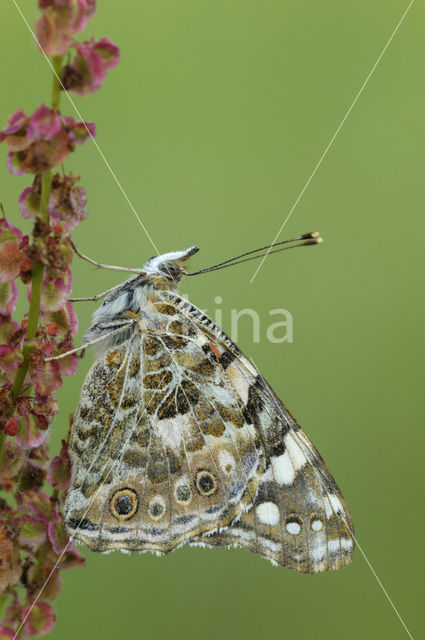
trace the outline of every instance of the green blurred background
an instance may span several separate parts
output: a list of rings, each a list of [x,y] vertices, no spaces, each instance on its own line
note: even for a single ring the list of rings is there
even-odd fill
[[[425,95],[423,79],[425,6],[416,1],[285,228],[282,238],[319,228],[325,240],[323,246],[270,257],[250,285],[255,263],[191,279],[182,285],[194,303],[213,313],[215,296],[222,296],[223,328],[230,329],[230,309],[252,308],[261,315],[261,343],[253,343],[250,319],[240,321],[239,345],[255,362],[319,447],[350,505],[359,541],[414,636],[420,632],[423,574],[423,471],[423,275],[420,271],[424,240],[423,126]],[[200,268],[263,244],[271,242],[407,6],[408,0],[305,0],[208,0],[98,2],[98,14],[83,35],[112,38],[121,48],[122,58],[99,93],[75,101],[85,119],[97,122],[97,141],[161,252],[198,244],[201,250],[191,266]],[[63,572],[64,586],[55,603],[58,619],[52,639],[137,637],[174,638],[402,638],[407,636],[359,551],[348,570],[309,577],[276,567],[244,550],[205,550],[186,547],[166,557],[86,554],[87,567]],[[81,250],[100,261],[138,267],[155,252],[92,143],[88,142],[65,165],[81,176],[88,193],[89,218],[78,227],[73,237]],[[1,125],[18,106],[29,112],[50,99],[51,73],[11,1],[2,4]],[[52,453],[57,451],[93,355],[87,354],[74,378],[67,379],[59,395],[60,413],[51,430]],[[122,275],[95,270],[76,258],[74,265],[74,295],[91,295],[122,280]],[[264,337],[270,308],[287,308],[294,318],[294,343],[271,344]],[[30,179],[11,176],[2,165],[0,198],[11,220],[30,230],[17,211],[17,198]],[[95,307],[93,303],[80,303],[78,344]],[[35,1],[19,1],[31,25],[36,17]],[[63,113],[76,115],[64,96]]]

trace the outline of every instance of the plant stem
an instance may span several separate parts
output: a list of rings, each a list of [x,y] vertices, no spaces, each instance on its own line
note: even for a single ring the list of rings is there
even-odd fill
[[[35,262],[32,273],[32,284],[28,320],[26,336],[26,340],[32,340],[36,335],[39,316],[42,285],[44,268],[43,264],[39,262]],[[42,183],[39,216],[43,222],[48,222],[48,206],[50,194],[52,177],[52,170],[47,170],[42,175]],[[15,398],[18,396],[25,379],[29,364],[29,360],[32,349],[32,345],[27,342],[23,347],[23,361],[21,367],[18,369],[11,391]]]
[[[52,98],[51,108],[56,111],[59,111],[60,93],[61,89],[60,76],[63,58],[63,56],[52,56],[52,64],[54,71],[53,75]]]
[[[26,340],[29,341],[35,338],[38,326],[44,267],[39,261],[34,263],[32,275],[32,283],[30,303],[26,336]],[[41,178],[42,183],[41,192],[39,216],[44,223],[49,223],[48,207],[50,195],[52,179],[52,170],[50,169],[42,173]],[[29,364],[29,360],[33,347],[30,343],[26,342],[23,347],[23,361],[21,366],[18,370],[11,391],[15,398],[18,397],[20,391],[25,380]],[[61,86],[59,81],[63,56],[52,56],[52,63],[54,71],[53,75],[52,94],[51,104],[53,110],[58,110],[60,101],[60,92]],[[2,439],[0,434],[0,460],[3,447]]]
[[[8,601],[10,596],[7,594],[2,593],[4,594],[0,595],[0,619],[3,619],[4,617],[4,612]]]

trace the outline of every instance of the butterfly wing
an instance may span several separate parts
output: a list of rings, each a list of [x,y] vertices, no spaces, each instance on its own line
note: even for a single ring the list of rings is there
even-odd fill
[[[312,573],[341,568],[350,564],[354,550],[353,526],[349,512],[339,489],[321,457],[305,433],[254,366],[219,328],[194,307],[182,300],[178,303],[197,324],[210,351],[209,357],[225,374],[228,386],[232,388],[246,421],[253,426],[265,452],[266,466],[261,478],[253,505],[231,526],[207,536],[200,536],[194,543],[220,546],[238,545],[245,547],[277,564],[305,573]]]
[[[65,524],[70,534],[96,551],[121,550],[166,552],[195,537],[228,526],[252,505],[265,467],[265,456],[261,441],[252,423],[246,420],[242,407],[226,379],[225,373],[204,353],[204,334],[181,318],[176,307],[160,303],[156,305],[155,318],[162,318],[159,330],[154,333],[136,326],[124,342],[108,349],[96,361],[84,383],[71,434],[72,485],[64,505]]]

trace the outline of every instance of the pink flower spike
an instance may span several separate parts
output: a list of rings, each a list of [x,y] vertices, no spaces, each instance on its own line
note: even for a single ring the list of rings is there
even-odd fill
[[[31,601],[29,607],[25,610],[23,619],[26,619],[25,626],[26,630],[32,635],[39,636],[49,633],[53,628],[56,622],[54,610],[47,602],[38,602],[31,607]]]
[[[17,282],[13,281],[8,283],[0,283],[0,315],[7,316],[11,314],[15,309],[18,296],[18,288],[16,283]]]
[[[15,632],[6,627],[2,625],[0,625],[0,640],[4,640],[13,639],[15,638]]]
[[[94,44],[94,50],[102,56],[106,69],[111,68],[117,65],[120,59],[120,51],[118,47],[108,38],[103,38]]]
[[[37,140],[42,139],[49,140],[58,134],[61,129],[61,122],[59,117],[56,112],[43,105],[31,116],[27,131],[27,137],[32,140]]]

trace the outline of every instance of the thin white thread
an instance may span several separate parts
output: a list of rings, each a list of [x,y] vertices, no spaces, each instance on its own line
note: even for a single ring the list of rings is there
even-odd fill
[[[36,35],[26,19],[23,13],[15,0],[12,0],[15,6],[40,49],[46,60],[61,86],[68,99],[87,131],[89,136],[107,167],[109,171],[131,209],[146,235],[158,255],[160,255],[158,249],[153,240],[139,216],[121,184],[98,144],[88,128],[82,116],[71,97],[69,93],[65,88],[60,78],[56,72],[48,56],[42,47]]]
[[[414,640],[411,634],[399,612],[377,574],[358,541],[348,523],[343,512],[340,513],[352,537],[355,542],[368,566],[394,611],[399,619],[401,623],[408,635],[411,640]],[[250,359],[256,370],[258,374],[263,381],[267,388],[269,386],[260,372],[252,357]]]
[[[263,258],[253,275],[250,281],[250,285],[252,283],[277,240],[310,183],[328,152],[338,134],[351,112],[384,54],[398,30],[407,14],[414,2],[414,0],[411,1],[398,23],[368,75],[344,117],[319,160],[292,207],[270,246],[266,254]]]
[[[382,583],[376,572],[371,564],[362,548],[348,524],[343,516],[345,522],[355,542],[368,566],[374,576],[380,587],[390,604],[405,630],[411,640],[415,640],[414,639],[400,614]]]

